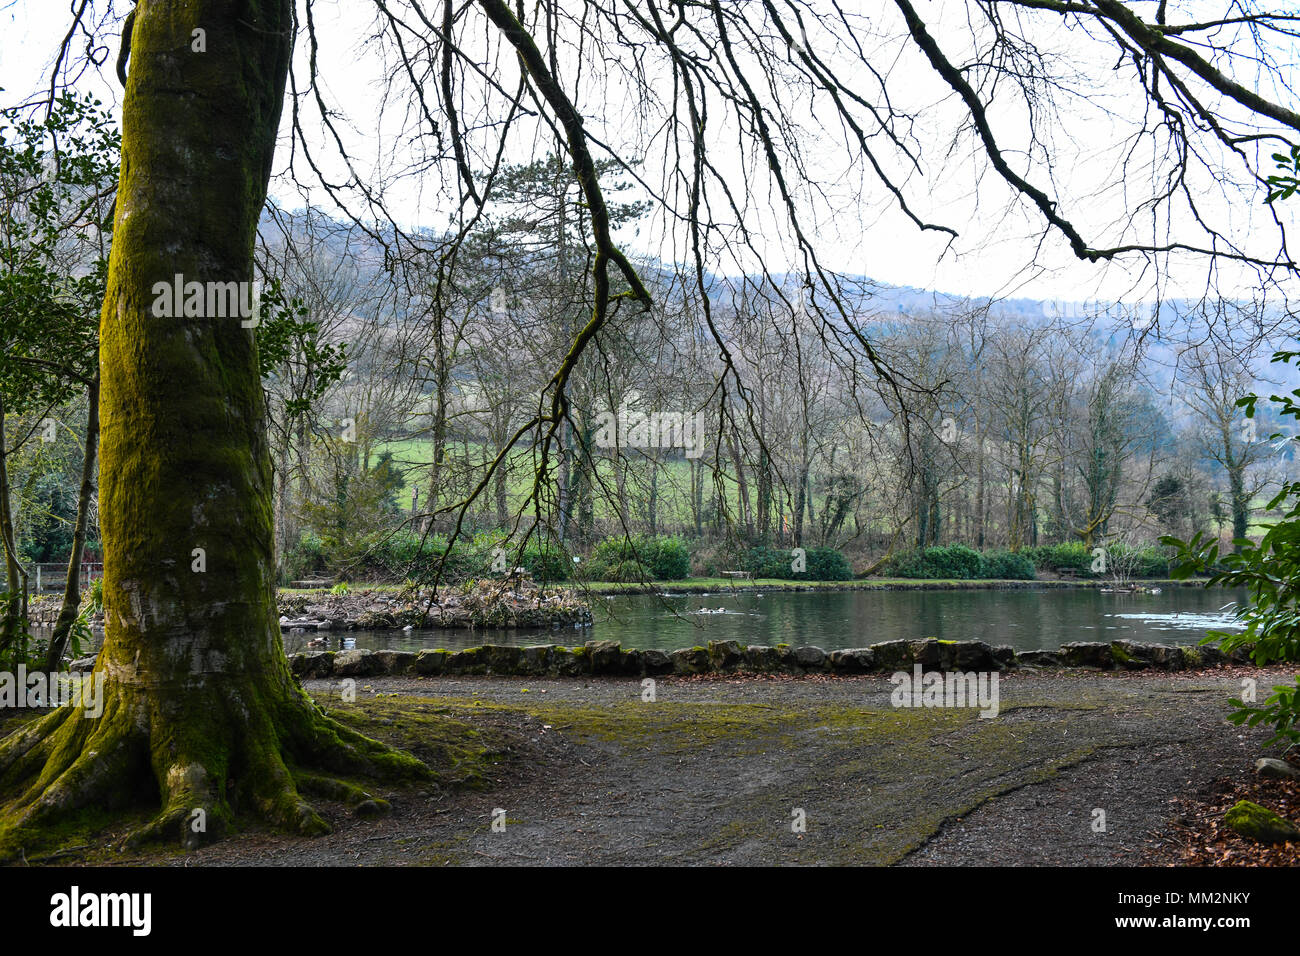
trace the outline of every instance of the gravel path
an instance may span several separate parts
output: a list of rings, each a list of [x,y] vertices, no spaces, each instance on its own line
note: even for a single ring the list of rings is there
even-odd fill
[[[1167,836],[1173,796],[1203,794],[1215,777],[1247,778],[1268,734],[1227,724],[1226,699],[1239,693],[1242,676],[1255,676],[1261,689],[1290,678],[1289,672],[1236,668],[1192,673],[1018,672],[1001,676],[999,716],[982,720],[970,709],[905,709],[892,707],[888,677],[668,678],[659,680],[651,703],[640,679],[382,678],[361,683],[355,706],[338,701],[339,685],[312,681],[305,686],[318,702],[367,731],[420,751],[418,721],[458,719],[476,730],[486,761],[462,783],[392,793],[393,813],[378,819],[355,820],[340,805],[322,808],[337,830],[326,837],[302,840],[255,830],[170,861],[189,864],[351,865],[356,864],[1141,864]]]

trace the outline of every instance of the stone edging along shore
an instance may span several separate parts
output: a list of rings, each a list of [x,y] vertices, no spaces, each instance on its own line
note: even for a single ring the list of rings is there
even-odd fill
[[[743,672],[797,674],[891,672],[921,665],[925,670],[1004,671],[1020,667],[1125,670],[1151,669],[1173,671],[1248,662],[1249,648],[1240,648],[1229,655],[1214,647],[1189,647],[1119,641],[1108,643],[1066,643],[1057,651],[1034,650],[1017,653],[1009,646],[995,647],[980,641],[951,642],[927,639],[886,641],[868,647],[827,652],[817,647],[742,645],[735,641],[711,641],[706,645],[672,651],[623,649],[618,641],[590,641],[581,646],[537,645],[528,646],[488,645],[460,650],[428,649],[419,652],[363,649],[296,653],[289,658],[292,672],[300,678],[465,675],[564,676],[645,676]]]

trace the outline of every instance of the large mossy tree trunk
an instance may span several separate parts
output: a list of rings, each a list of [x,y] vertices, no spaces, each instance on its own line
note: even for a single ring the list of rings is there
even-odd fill
[[[48,823],[84,806],[112,807],[143,796],[159,800],[159,814],[132,838],[178,837],[190,845],[220,833],[238,811],[308,834],[328,829],[299,790],[364,800],[359,788],[317,774],[425,776],[425,764],[357,734],[321,714],[291,677],[280,638],[274,591],[271,466],[253,330],[234,317],[165,318],[153,315],[154,285],[181,274],[186,282],[251,282],[256,227],[266,195],[292,44],[292,0],[143,0],[136,6],[123,119],[122,164],[106,298],[101,318],[101,524],[105,556],[106,639],[95,668],[106,676],[103,714],[64,706],[0,742],[0,791],[8,800],[0,816],[0,851],[39,844]],[[205,51],[198,52],[195,31],[204,30]]]

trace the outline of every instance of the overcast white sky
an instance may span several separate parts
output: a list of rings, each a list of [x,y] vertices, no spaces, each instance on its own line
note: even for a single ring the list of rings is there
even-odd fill
[[[881,187],[847,166],[843,148],[808,124],[807,156],[827,186],[827,201],[808,205],[821,252],[833,268],[886,282],[958,293],[1073,300],[1151,298],[1156,291],[1151,274],[1079,263],[1057,235],[1039,244],[1040,223],[1019,211],[1007,216],[1006,189],[990,171],[978,179],[979,163],[966,142],[953,149],[951,96],[918,55],[883,64],[895,79],[899,104],[918,112],[924,122],[916,130],[927,159],[927,177],[914,176],[906,185],[907,196],[923,216],[956,228],[962,236],[946,252],[947,238],[921,232],[903,215]],[[1054,192],[1076,198],[1070,214],[1099,229],[1113,219],[1122,202],[1116,165],[1133,156],[1115,148],[1117,138],[1140,105],[1107,80],[1111,68],[1066,31],[1043,35],[1046,48],[1062,55],[1062,65],[1079,70],[1082,98],[1066,113],[1079,119],[1073,127],[1037,131],[1057,144],[1061,157]],[[371,4],[316,0],[314,7],[322,41],[323,89],[350,116],[356,132],[351,144],[365,167],[368,158],[376,163],[394,141],[396,126],[377,126],[374,119],[380,112],[376,56],[357,46],[370,22]],[[50,64],[69,21],[68,4],[54,0],[0,1],[0,85],[8,104],[48,82]],[[440,182],[390,182],[387,197],[411,226],[443,227],[448,220]],[[767,196],[757,190],[752,223],[765,238],[761,250],[774,272],[789,265],[789,248],[772,222]],[[1205,263],[1170,264],[1159,291],[1164,297],[1201,295],[1206,285]],[[1268,215],[1258,203],[1206,200],[1243,236],[1270,228]],[[646,223],[638,235],[623,238],[633,250],[671,258],[684,255],[660,229]],[[590,102],[579,105],[591,114],[606,140],[617,142],[620,110],[629,107],[616,101],[600,111]],[[963,0],[934,0],[921,8],[938,23],[964,25]],[[1014,148],[1025,119],[1011,107],[993,113],[1007,147]],[[287,182],[276,180],[271,193],[291,207],[303,201]],[[720,163],[730,179],[744,176],[745,160],[737,152]],[[108,103],[118,104],[121,92],[115,81],[95,88]],[[938,32],[942,41],[960,54],[961,32]],[[1130,203],[1151,185],[1129,176]],[[1247,291],[1247,280],[1221,276],[1221,286]],[[663,153],[653,156],[654,142],[644,140],[648,165],[662,164]],[[862,12],[884,11],[884,4],[874,0],[857,5]],[[1284,211],[1294,226],[1296,203]],[[629,131],[627,144],[635,147],[638,133]],[[111,77],[114,36],[106,72]],[[894,48],[882,36],[881,53]],[[1107,125],[1105,111],[1118,118]]]

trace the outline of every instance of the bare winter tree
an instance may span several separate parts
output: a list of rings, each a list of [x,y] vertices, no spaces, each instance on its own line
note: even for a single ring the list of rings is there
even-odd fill
[[[1237,400],[1251,391],[1253,377],[1247,364],[1221,346],[1204,345],[1193,349],[1183,356],[1180,377],[1185,386],[1178,394],[1194,418],[1193,435],[1198,452],[1221,467],[1227,486],[1227,499],[1234,541],[1246,537],[1249,531],[1254,499],[1263,490],[1263,480],[1252,467],[1268,456],[1269,448],[1266,435],[1257,433],[1257,423],[1237,406]]]

